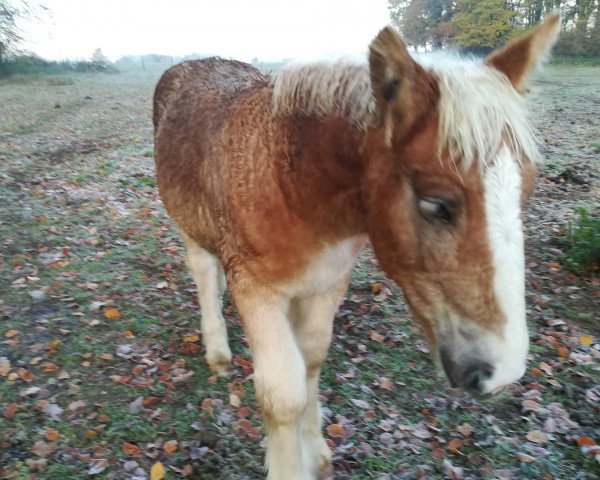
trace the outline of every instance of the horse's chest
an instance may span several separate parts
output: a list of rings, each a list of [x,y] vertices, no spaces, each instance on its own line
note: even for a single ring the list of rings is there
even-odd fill
[[[325,292],[331,288],[340,281],[349,273],[352,268],[357,255],[364,242],[364,237],[353,237],[327,246],[311,258],[306,266],[297,278],[289,280],[280,286],[281,290],[288,295],[293,297],[302,296],[307,296]]]

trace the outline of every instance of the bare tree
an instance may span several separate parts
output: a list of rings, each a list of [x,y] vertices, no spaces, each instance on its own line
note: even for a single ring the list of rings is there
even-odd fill
[[[23,0],[0,0],[0,64],[4,63],[12,55],[18,52],[18,44],[23,41],[23,33],[18,25],[19,20],[26,18],[38,18],[38,13],[47,8],[40,4],[36,4]]]

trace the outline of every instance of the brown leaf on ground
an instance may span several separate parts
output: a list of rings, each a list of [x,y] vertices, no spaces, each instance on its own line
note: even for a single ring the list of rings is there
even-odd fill
[[[51,443],[47,443],[42,440],[35,442],[32,448],[32,452],[36,455],[40,457],[45,458],[52,454],[57,448],[55,444]]]
[[[59,370],[60,367],[52,363],[44,363],[42,366],[42,371],[46,373],[54,372],[55,371]]]
[[[394,391],[395,387],[394,383],[387,378],[382,376],[378,378],[378,381],[380,388],[390,391]]]
[[[143,454],[143,451],[137,446],[130,443],[123,443],[122,445],[122,449],[123,453],[129,456],[139,456]]]
[[[463,424],[456,427],[456,430],[464,436],[467,437],[471,435],[473,433],[474,429],[471,425],[467,423],[463,423]]]
[[[178,446],[178,441],[176,440],[170,440],[166,442],[165,442],[163,446],[163,450],[168,454],[172,454],[173,453],[177,450]]]
[[[579,437],[577,440],[577,446],[581,448],[585,446],[593,446],[596,444],[594,440],[590,437],[584,436],[583,437]]]
[[[326,430],[328,435],[332,437],[336,437],[343,436],[345,433],[344,427],[338,424],[331,424],[327,426]]]
[[[459,450],[463,445],[463,443],[461,439],[457,438],[452,438],[448,443],[447,448],[448,446],[448,450],[456,454],[460,454]]]
[[[11,403],[6,409],[4,414],[5,418],[9,418],[8,419],[12,418],[18,409],[18,405],[15,403]]]
[[[52,428],[46,428],[44,435],[47,440],[52,441],[57,440],[60,435],[60,433],[56,430]]]
[[[374,330],[371,330],[369,333],[369,337],[374,341],[381,344],[384,343],[385,339],[385,337]]]

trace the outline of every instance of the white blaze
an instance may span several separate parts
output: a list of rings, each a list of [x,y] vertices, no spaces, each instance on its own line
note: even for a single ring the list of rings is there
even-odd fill
[[[524,373],[529,340],[525,316],[524,253],[520,198],[522,180],[518,164],[507,147],[503,147],[495,161],[486,171],[484,178],[484,191],[488,238],[494,267],[493,286],[497,302],[506,320],[501,336],[488,339],[487,352],[490,357],[488,361],[494,366],[494,375],[484,382],[484,393],[490,392],[518,380]]]

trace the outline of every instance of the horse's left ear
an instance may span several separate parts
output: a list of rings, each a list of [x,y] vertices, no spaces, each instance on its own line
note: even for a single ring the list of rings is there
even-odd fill
[[[527,78],[534,68],[543,60],[557,40],[560,27],[560,15],[554,11],[545,20],[525,35],[510,42],[503,47],[492,52],[486,59],[486,63],[495,68],[506,75],[515,89],[521,93],[526,93],[526,82]]]

